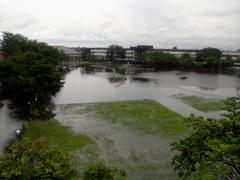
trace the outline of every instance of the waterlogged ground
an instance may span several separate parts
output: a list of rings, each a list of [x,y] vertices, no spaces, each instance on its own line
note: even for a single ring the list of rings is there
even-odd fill
[[[109,164],[126,169],[129,176],[133,179],[178,179],[170,164],[170,161],[173,154],[170,150],[169,142],[176,140],[186,132],[186,126],[181,122],[182,117],[153,101],[145,100],[139,101],[132,101],[108,103],[77,104],[58,105],[55,113],[57,114],[55,118],[64,125],[69,126],[76,132],[89,137],[96,142],[96,145],[91,145],[80,152],[74,162],[75,166],[81,169],[85,163],[96,160],[103,160]],[[149,114],[156,110],[164,114],[161,118],[157,119],[158,114],[157,113],[151,116]],[[149,122],[149,123],[140,118],[141,122],[137,122],[139,116],[145,116]],[[144,112],[137,115],[133,112],[137,110],[145,109]],[[159,125],[157,125],[150,119],[155,119]],[[147,105],[153,108],[146,110]],[[105,109],[108,105],[112,107],[112,108]],[[119,107],[119,111],[116,111],[115,107]],[[174,122],[178,125],[174,128]],[[136,122],[136,126],[131,126]],[[151,126],[154,125],[155,129]],[[128,123],[127,121],[133,121]],[[167,128],[168,132],[165,131]]]
[[[191,72],[173,71],[146,72],[138,73],[133,71],[126,74],[120,74],[113,72],[104,72],[104,69],[99,70],[99,69],[88,72],[85,68],[79,68],[73,70],[66,75],[64,87],[62,88],[54,99],[55,104],[87,103],[119,101],[120,100],[127,100],[150,99],[157,101],[170,109],[184,116],[188,116],[191,114],[213,118],[219,118],[223,111],[208,112],[204,112],[197,109],[188,104],[181,101],[174,96],[181,94],[185,96],[196,96],[203,97],[207,99],[215,99],[220,100],[228,98],[226,97],[236,96],[240,91],[240,79],[237,74],[233,75],[220,74]]]

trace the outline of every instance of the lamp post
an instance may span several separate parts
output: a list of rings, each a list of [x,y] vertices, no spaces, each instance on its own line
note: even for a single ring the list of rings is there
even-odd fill
[[[19,139],[21,134],[21,130],[19,129],[18,128],[15,132],[17,139],[18,141]]]

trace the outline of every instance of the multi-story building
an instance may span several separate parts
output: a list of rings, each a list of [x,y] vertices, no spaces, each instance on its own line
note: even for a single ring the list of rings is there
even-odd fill
[[[106,60],[107,52],[107,48],[90,48],[91,53],[96,59],[101,60]]]
[[[181,57],[182,55],[188,53],[186,54],[190,54],[193,58],[195,58],[197,53],[201,51],[200,50],[194,49],[181,49],[174,48],[170,49],[156,49],[156,51],[160,51],[164,53],[167,53],[175,55],[177,57]]]
[[[72,48],[64,46],[51,46],[57,49],[59,51],[65,54],[68,58],[68,60],[78,60],[80,59],[80,55],[79,52],[78,52]]]
[[[227,59],[225,58],[231,57],[233,60],[238,59],[240,58],[240,50],[236,50],[238,51],[223,51],[222,54],[222,58]]]

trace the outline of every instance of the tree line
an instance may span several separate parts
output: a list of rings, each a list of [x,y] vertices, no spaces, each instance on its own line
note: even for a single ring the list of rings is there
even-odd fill
[[[188,53],[184,53],[177,57],[176,55],[156,50],[148,50],[141,52],[134,52],[142,57],[140,62],[137,58],[134,62],[137,63],[141,63],[150,66],[158,68],[177,68],[194,69],[192,68],[199,69],[206,69],[217,70],[233,66],[234,62],[240,62],[240,60],[232,60],[231,57],[227,57],[224,59],[222,59],[222,53],[219,49],[215,48],[204,48],[198,52],[193,56]],[[126,57],[126,50],[122,46],[116,45],[112,45],[107,48],[105,60],[111,62],[124,62]],[[81,52],[82,56],[82,60],[91,61],[98,60],[98,56],[96,58],[89,48],[76,48]]]

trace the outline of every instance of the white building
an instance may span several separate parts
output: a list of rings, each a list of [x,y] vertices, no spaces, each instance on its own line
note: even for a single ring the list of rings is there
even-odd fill
[[[238,51],[223,51],[222,54],[223,58],[231,57],[233,60],[240,58],[240,50],[236,50]]]
[[[64,46],[51,46],[57,49],[58,51],[62,52],[67,56],[69,60],[78,60],[80,59],[80,55],[77,51],[72,48]]]
[[[105,60],[107,55],[107,48],[94,48],[90,50],[92,55],[96,57],[94,58],[97,58],[99,60]]]

